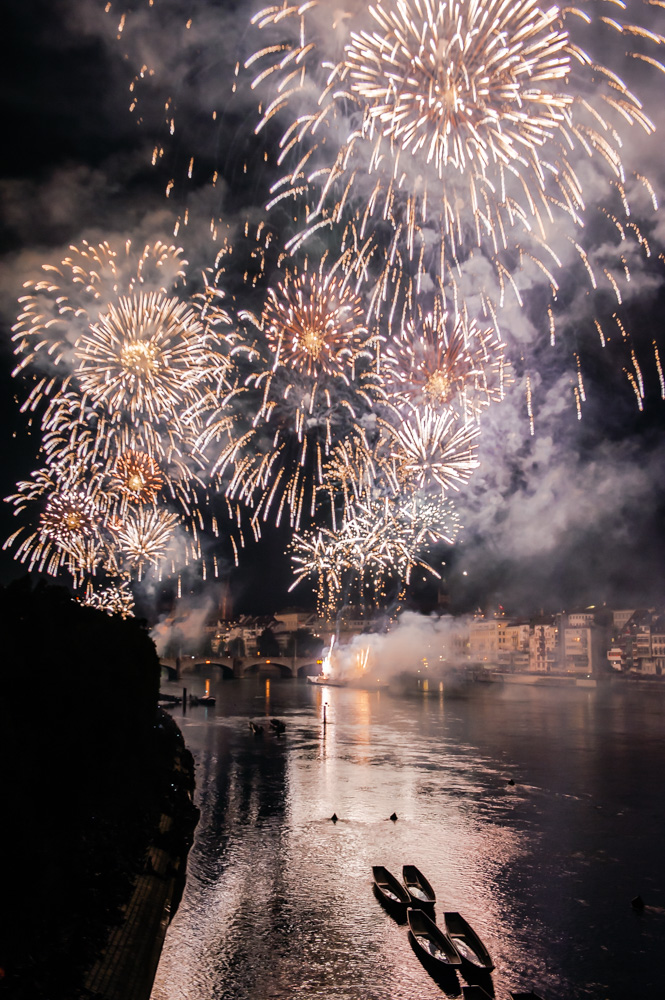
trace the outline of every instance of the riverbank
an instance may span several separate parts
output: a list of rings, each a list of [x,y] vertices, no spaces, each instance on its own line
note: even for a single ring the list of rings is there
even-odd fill
[[[81,998],[89,1000],[149,1000],[167,929],[180,903],[185,882],[187,858],[200,813],[192,801],[194,786],[194,763],[177,726],[168,714],[159,710],[159,725],[172,748],[170,764],[170,792],[145,855],[144,868],[135,878],[130,897],[120,911],[120,923],[110,929],[107,941],[102,953],[86,976]]]
[[[620,690],[642,689],[665,691],[665,679],[657,677],[615,676],[610,675],[586,676],[579,676],[563,674],[514,673],[498,671],[491,676],[493,681],[500,683],[533,685],[538,686],[587,688],[610,687]]]

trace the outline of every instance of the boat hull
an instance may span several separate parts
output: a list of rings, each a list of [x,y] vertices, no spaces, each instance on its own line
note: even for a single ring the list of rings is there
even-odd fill
[[[318,686],[341,687],[345,687],[347,686],[346,682],[336,681],[326,678],[321,675],[312,677],[311,675],[307,677],[307,682]]]
[[[461,958],[448,934],[438,927],[434,922],[423,910],[409,907],[407,911],[407,919],[413,942],[426,961],[432,963],[438,968],[455,969],[461,965]]]
[[[429,911],[434,909],[436,901],[436,895],[430,883],[418,868],[412,865],[404,865],[402,871],[404,885],[411,899],[411,907],[425,909]]]
[[[463,960],[476,968],[490,973],[494,968],[494,964],[486,947],[479,936],[462,916],[457,911],[449,911],[444,913],[444,924],[446,932]]]
[[[389,870],[383,866],[373,866],[372,871],[375,891],[383,902],[389,907],[399,909],[404,913],[411,904],[410,897],[405,888]]]

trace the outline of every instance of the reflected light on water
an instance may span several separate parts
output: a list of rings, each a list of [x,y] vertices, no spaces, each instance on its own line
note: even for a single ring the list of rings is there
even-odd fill
[[[497,966],[488,988],[498,1000],[508,1000],[510,989],[535,989],[550,1000],[629,996],[617,989],[608,929],[594,931],[608,913],[609,868],[598,857],[598,812],[589,795],[609,791],[602,771],[609,753],[617,794],[622,795],[622,770],[611,734],[614,716],[589,704],[589,693],[552,698],[542,692],[503,698],[499,690],[456,699],[437,690],[400,700],[382,692],[318,687],[274,680],[218,683],[216,716],[190,713],[179,721],[197,764],[197,800],[203,813],[190,856],[185,896],[167,936],[151,1000],[269,1000],[323,998],[427,1000],[460,994],[466,977],[458,972],[443,986],[430,976],[410,947],[407,931],[379,905],[371,889],[371,865],[383,864],[399,877],[403,863],[417,864],[437,891],[439,924],[444,910],[459,910],[482,936]],[[287,723],[283,738],[268,730],[258,741],[246,725],[259,701]],[[602,829],[605,840],[617,835],[609,804]],[[636,893],[625,885],[622,906],[631,898]],[[644,955],[648,942],[631,942]],[[625,726],[625,716],[617,709],[617,726]],[[621,873],[613,868],[614,890]]]

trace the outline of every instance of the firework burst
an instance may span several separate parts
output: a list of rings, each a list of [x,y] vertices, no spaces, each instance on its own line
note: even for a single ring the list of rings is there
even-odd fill
[[[74,374],[82,393],[95,405],[103,406],[109,413],[125,412],[132,421],[138,418],[150,421],[172,418],[200,398],[202,386],[223,378],[226,366],[222,357],[210,347],[204,326],[198,320],[196,311],[185,303],[162,294],[139,292],[130,297],[121,297],[107,308],[77,341],[74,350],[75,363]]]
[[[109,615],[119,615],[123,618],[134,617],[134,600],[131,590],[130,582],[122,579],[118,584],[114,582],[105,587],[94,588],[91,582],[86,589],[86,593],[81,603],[85,606],[91,607],[103,611]]]
[[[282,41],[259,50],[247,63],[261,67],[254,87],[268,80],[275,89],[274,99],[268,101],[257,130],[311,92],[317,95],[315,110],[300,114],[288,124],[282,139],[282,163],[292,154],[296,165],[275,187],[277,199],[305,190],[314,182],[322,188],[316,215],[339,180],[337,215],[363,174],[374,179],[372,188],[360,185],[370,216],[393,219],[413,247],[416,228],[438,217],[452,253],[470,228],[477,243],[506,243],[506,234],[519,220],[529,231],[534,220],[545,238],[544,222],[561,209],[579,224],[585,198],[573,162],[575,152],[598,155],[619,183],[624,181],[616,122],[654,131],[639,101],[613,72],[594,61],[574,40],[568,21],[591,21],[591,15],[576,8],[542,10],[531,0],[508,4],[501,0],[444,0],[399,0],[366,8],[372,28],[360,27],[363,10],[348,19],[349,30],[342,56],[332,64],[324,49],[338,44],[339,32],[322,23],[339,15],[320,3],[265,9],[253,21]],[[600,18],[601,25],[631,37],[660,43],[663,38],[612,18]],[[359,112],[362,123],[344,133],[344,123],[353,120],[348,104]],[[341,136],[337,151],[333,136]]]
[[[142,452],[128,451],[118,456],[113,471],[111,483],[112,488],[116,487],[127,500],[134,503],[147,504],[154,503],[165,482],[156,462],[148,455]]]
[[[71,574],[77,586],[87,574],[93,574],[106,556],[106,548],[102,535],[103,524],[106,513],[104,499],[99,489],[99,480],[85,482],[79,478],[77,469],[57,470],[45,468],[37,471],[30,480],[17,483],[18,492],[6,499],[14,505],[16,515],[35,512],[38,527],[34,530],[21,525],[4,543],[3,550],[15,546],[14,558],[27,565],[29,569],[56,575],[64,568]]]
[[[382,419],[381,424],[386,436],[386,447],[397,466],[400,479],[405,485],[411,484],[413,488],[422,489],[437,485],[446,492],[459,489],[469,478],[478,466],[476,439],[480,428],[476,425],[459,426],[454,413],[450,411],[438,412],[428,405],[420,408],[410,408],[400,413],[401,420],[395,425]]]
[[[136,510],[129,510],[124,520],[113,527],[118,548],[129,571],[135,573],[140,581],[148,568],[158,568],[166,559],[170,545],[174,539],[175,530],[180,520],[176,514],[164,510],[152,508],[140,508]]]
[[[326,273],[321,266],[318,272],[287,273],[283,281],[269,289],[261,323],[267,344],[274,358],[274,368],[280,365],[292,368],[307,378],[338,378],[347,383],[352,379],[355,365],[359,358],[372,358],[372,350],[376,345],[376,338],[369,337],[362,301],[341,274]]]
[[[214,411],[197,444],[202,451],[221,439],[225,443],[213,465],[214,475],[226,478],[226,496],[240,501],[253,509],[252,523],[257,531],[260,521],[273,515],[278,524],[286,512],[291,526],[299,528],[303,517],[314,517],[317,491],[323,480],[323,464],[337,443],[349,435],[382,395],[376,364],[379,338],[366,329],[360,300],[338,270],[327,271],[323,264],[318,270],[287,273],[284,280],[269,290],[261,317],[245,312],[240,315],[256,333],[233,347],[232,356],[242,373],[242,391],[237,394],[238,419],[230,422],[226,404]]]
[[[429,406],[434,410],[455,409],[466,422],[477,419],[480,412],[494,401],[503,398],[505,376],[504,345],[491,327],[483,329],[476,321],[467,321],[462,315],[451,318],[441,308],[437,298],[434,309],[425,313],[418,306],[416,319],[409,319],[398,336],[388,346],[384,355],[384,385],[390,401],[409,403],[412,407]]]
[[[231,320],[221,306],[221,292],[206,283],[203,292],[189,300],[183,300],[174,292],[186,275],[181,249],[160,243],[146,246],[137,255],[128,242],[121,251],[106,244],[77,248],[57,266],[45,265],[47,279],[26,282],[29,292],[21,299],[22,311],[14,328],[15,350],[20,359],[14,375],[30,367],[43,373],[30,392],[23,409],[35,409],[42,396],[68,390],[78,393],[83,405],[92,405],[107,415],[108,422],[127,420],[133,423],[168,421],[173,425],[224,380],[228,365],[224,350],[227,340],[222,330]]]

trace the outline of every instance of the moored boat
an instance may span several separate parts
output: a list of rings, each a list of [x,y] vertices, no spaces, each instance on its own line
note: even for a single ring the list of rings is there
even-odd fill
[[[461,959],[453,942],[447,934],[421,909],[409,907],[407,911],[407,918],[413,941],[426,959],[432,960],[441,967],[456,967],[461,965]]]
[[[415,865],[404,865],[402,871],[403,881],[411,900],[411,905],[415,908],[433,908],[436,902],[436,895],[430,883]]]
[[[479,936],[465,919],[457,911],[447,911],[444,915],[444,925],[447,933],[462,959],[487,972],[493,971],[494,965],[489,953]]]
[[[320,674],[315,676],[309,675],[307,677],[307,682],[313,684],[322,686],[343,687],[347,686],[346,682],[342,681],[336,681],[327,675]]]
[[[386,903],[394,907],[399,906],[405,908],[411,906],[411,899],[408,892],[393,874],[388,869],[383,866],[373,866],[372,871],[375,889]]]

